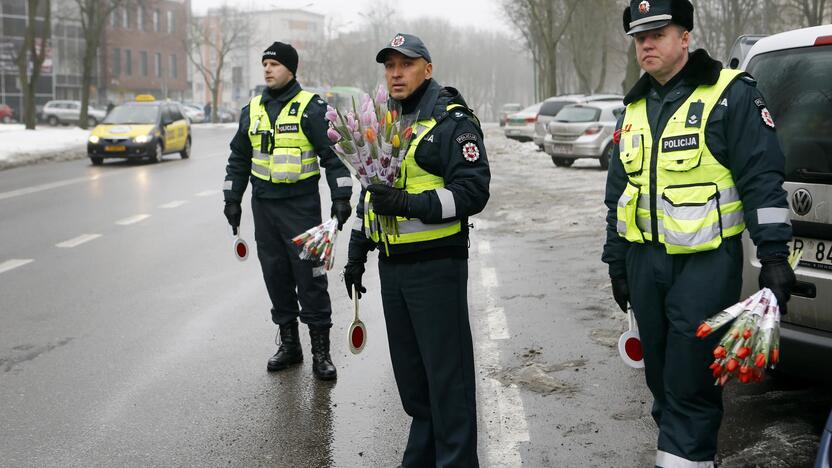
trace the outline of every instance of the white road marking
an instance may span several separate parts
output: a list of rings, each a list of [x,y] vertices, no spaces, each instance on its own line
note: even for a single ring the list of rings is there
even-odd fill
[[[212,196],[219,193],[219,191],[217,190],[204,190],[206,191],[199,192],[195,194],[196,196],[201,197],[205,197]]]
[[[61,181],[53,182],[1,193],[0,194],[0,200],[6,199],[29,194],[52,189],[74,184],[93,181],[105,176],[101,174],[97,174],[92,176],[69,179]]]
[[[73,248],[85,243],[93,240],[98,238],[102,236],[101,234],[85,234],[69,240],[58,243],[55,247],[64,248]]]
[[[124,226],[134,224],[143,221],[151,216],[148,214],[138,214],[115,222],[115,224]]]
[[[170,202],[159,206],[159,208],[164,209],[171,209],[176,208],[183,205],[187,203],[187,201],[182,200],[178,200],[176,201]]]
[[[487,317],[488,322],[489,334],[490,339],[495,340],[505,340],[510,337],[508,329],[506,317],[504,313],[504,309],[501,307],[496,307],[489,310]]]
[[[505,386],[495,378],[486,375],[485,384],[480,392],[481,399],[480,410],[486,425],[487,438],[485,443],[488,466],[520,467],[522,463],[518,444],[530,441],[524,406],[518,389],[515,385]],[[510,333],[503,307],[498,306],[495,298],[499,284],[496,270],[490,266],[488,254],[492,251],[489,241],[480,240],[475,244],[477,251],[476,261],[480,262],[479,274],[487,309],[486,316],[489,338],[476,340],[478,366],[487,372],[501,369],[501,354],[497,341],[509,339]]]
[[[25,265],[34,261],[33,259],[12,259],[4,262],[0,264],[0,274],[4,273],[11,270],[21,266]]]

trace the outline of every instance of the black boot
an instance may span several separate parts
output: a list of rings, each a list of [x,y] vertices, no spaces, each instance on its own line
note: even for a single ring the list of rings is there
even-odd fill
[[[285,369],[291,365],[301,363],[303,360],[302,350],[299,338],[298,325],[297,320],[289,324],[280,326],[279,333],[280,342],[278,350],[275,355],[269,359],[267,367],[268,371],[276,371]]]
[[[310,327],[309,330],[311,340],[313,359],[313,372],[316,377],[321,380],[334,380],[337,376],[337,372],[330,356],[330,351],[329,328],[316,328]]]

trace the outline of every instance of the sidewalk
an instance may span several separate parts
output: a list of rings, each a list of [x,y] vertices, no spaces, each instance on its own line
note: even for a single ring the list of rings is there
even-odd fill
[[[90,130],[85,130],[75,127],[52,127],[40,124],[34,131],[26,130],[23,124],[2,124],[0,128],[0,170],[11,168],[43,161],[56,161],[86,158],[86,143]]]

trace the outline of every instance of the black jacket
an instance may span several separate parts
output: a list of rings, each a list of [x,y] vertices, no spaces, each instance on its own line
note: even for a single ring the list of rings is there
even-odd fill
[[[241,202],[250,178],[253,188],[253,196],[261,198],[285,198],[317,192],[320,177],[316,176],[290,184],[283,183],[277,184],[254,177],[251,173],[252,146],[248,133],[250,122],[249,104],[241,110],[239,129],[230,143],[231,152],[226,169],[224,196],[226,202]],[[352,191],[352,179],[348,170],[333,152],[330,141],[327,136],[328,123],[325,119],[327,103],[316,95],[309,103],[301,119],[301,128],[313,146],[323,168],[330,188],[332,200],[350,198]],[[265,107],[273,127],[284,105],[301,91],[301,86],[293,79],[278,95],[273,97],[268,88],[262,94],[261,102]]]
[[[760,208],[788,208],[787,196],[783,188],[785,159],[774,129],[763,121],[761,111],[766,105],[754,79],[745,74],[731,84],[710,116],[705,131],[705,142],[718,161],[730,170],[743,203],[746,224],[752,239],[758,249],[758,257],[777,255],[788,255],[788,246],[792,233],[790,224],[758,224],[756,211]],[[668,121],[697,86],[715,84],[723,65],[700,49],[690,54],[689,61],[680,73],[681,77],[669,90],[665,89],[663,100],[656,89],[657,85],[647,74],[643,75],[624,99],[626,105],[646,96],[648,117],[653,138],[660,137]],[[625,256],[630,243],[616,233],[617,203],[626,185],[627,179],[616,145],[611,158],[606,187],[605,203],[608,207],[606,240],[602,260],[609,264],[610,277],[625,277]],[[623,117],[618,122],[616,131],[620,130]]]
[[[389,245],[389,257],[386,248],[380,248],[380,260],[394,262],[411,262],[444,257],[467,258],[468,240],[468,217],[478,213],[483,210],[489,198],[490,170],[479,122],[467,106],[459,92],[455,88],[443,87],[431,79],[418,107],[418,119],[424,120],[431,116],[437,120],[436,126],[423,137],[415,152],[415,159],[418,165],[427,171],[444,179],[446,189],[452,192],[455,206],[455,216],[443,218],[442,206],[436,191],[432,190],[409,196],[410,212],[425,213],[419,220],[427,224],[434,224],[460,219],[463,231],[453,236],[431,241],[407,244]],[[363,220],[364,207],[362,201],[357,208],[356,225],[352,231],[349,249],[349,259],[364,262],[368,251],[375,248],[375,243],[368,239],[360,226]],[[448,104],[462,104],[462,108],[447,111]],[[468,160],[463,154],[463,147],[468,148]]]

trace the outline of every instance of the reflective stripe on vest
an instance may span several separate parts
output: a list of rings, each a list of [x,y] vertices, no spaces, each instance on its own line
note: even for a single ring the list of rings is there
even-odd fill
[[[735,70],[723,70],[717,83],[710,86],[699,86],[673,115],[659,138],[654,139],[650,129],[645,98],[629,104],[624,118],[619,146],[620,159],[628,176],[628,184],[620,198],[617,209],[618,222],[616,227],[619,235],[632,242],[640,243],[653,240],[653,227],[651,217],[651,201],[655,199],[658,241],[664,244],[668,254],[680,254],[700,252],[714,249],[721,245],[723,239],[741,234],[745,228],[742,202],[729,169],[720,164],[706,144],[705,131],[711,112],[719,103],[728,86],[742,74]],[[656,168],[656,192],[650,192],[651,169]]]
[[[251,174],[258,178],[276,183],[294,183],[320,174],[318,158],[311,143],[305,135],[301,126],[301,119],[314,94],[301,90],[297,95],[284,105],[278,117],[277,125],[272,126],[265,108],[261,103],[261,96],[256,96],[249,102],[250,125],[248,134],[252,145],[252,155]],[[272,148],[263,147],[264,139],[266,144]]]
[[[428,172],[418,165],[415,159],[416,149],[426,135],[438,124],[435,118],[429,120],[420,120],[413,125],[414,135],[401,166],[401,173],[395,184],[396,188],[402,188],[410,194],[418,194],[428,190],[437,190],[445,187],[444,179]],[[429,241],[451,236],[461,232],[461,220],[456,220],[443,223],[431,224],[424,223],[420,220],[401,217],[397,217],[398,235],[387,236],[386,241],[390,244],[402,244]],[[384,235],[380,230],[372,204],[371,194],[367,192],[365,196],[364,227],[366,236],[375,242],[381,242]],[[458,104],[452,104],[447,107],[448,111],[462,106]]]

